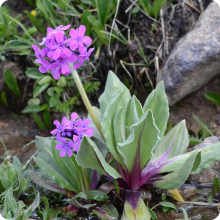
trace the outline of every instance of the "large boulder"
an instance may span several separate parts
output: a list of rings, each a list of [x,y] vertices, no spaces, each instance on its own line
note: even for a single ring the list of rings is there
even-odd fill
[[[193,92],[196,91],[206,84],[214,77],[220,73],[220,6],[215,2],[211,2],[203,13],[192,31],[187,34],[177,42],[173,50],[158,75],[157,82],[164,81],[166,92],[169,98],[170,105],[173,105],[184,97]]]

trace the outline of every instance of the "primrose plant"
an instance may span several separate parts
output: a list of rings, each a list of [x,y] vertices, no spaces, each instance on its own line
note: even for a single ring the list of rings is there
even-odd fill
[[[90,38],[84,36],[85,26],[80,26],[77,30],[71,29],[70,34],[71,38],[64,37],[64,33],[69,27],[58,26],[55,30],[49,29],[46,37],[41,44],[47,46],[41,50],[34,46],[38,58],[37,62],[41,64],[40,71],[45,72],[50,70],[53,76],[58,79],[61,74],[69,75],[71,72],[89,114],[87,120],[80,119],[76,113],[72,113],[71,120],[63,117],[62,124],[55,120],[56,129],[51,132],[56,136],[57,142],[51,139],[36,137],[36,147],[40,150],[35,160],[42,172],[32,172],[32,179],[38,184],[54,191],[67,194],[72,199],[68,202],[72,204],[69,209],[73,211],[80,208],[92,208],[96,214],[104,219],[107,212],[104,208],[97,205],[97,201],[103,201],[107,199],[106,195],[96,189],[98,182],[99,174],[103,174],[109,180],[117,184],[126,191],[122,220],[145,219],[151,219],[148,209],[143,200],[139,191],[142,187],[148,184],[153,185],[162,189],[172,190],[181,186],[191,173],[197,173],[211,166],[215,161],[220,160],[220,143],[216,143],[194,151],[184,153],[189,144],[187,129],[184,120],[174,127],[164,136],[169,114],[168,101],[165,92],[163,82],[159,83],[156,88],[148,97],[143,107],[135,96],[131,96],[130,92],[113,72],[109,72],[105,89],[99,100],[100,109],[91,106],[75,69],[88,59],[92,49],[87,49],[91,43]],[[114,167],[105,161],[105,157],[108,150],[113,156]]]

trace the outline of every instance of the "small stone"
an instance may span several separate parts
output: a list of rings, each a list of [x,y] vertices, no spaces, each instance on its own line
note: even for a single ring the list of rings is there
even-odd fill
[[[192,184],[186,184],[182,185],[179,189],[180,194],[181,194],[184,199],[187,199],[193,196],[197,193],[197,189],[196,187],[191,185]]]
[[[214,178],[219,178],[220,176],[219,172],[216,170],[212,168],[204,170],[197,174],[191,174],[190,178],[189,176],[190,181],[193,181],[201,184],[202,183],[210,183],[212,182]]]

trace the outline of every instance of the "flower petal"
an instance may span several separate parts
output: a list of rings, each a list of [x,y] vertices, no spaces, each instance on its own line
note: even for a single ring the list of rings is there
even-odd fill
[[[60,155],[59,153],[60,157],[64,157],[66,154],[66,149],[62,149],[64,150],[61,150]]]
[[[55,80],[61,79],[60,78],[60,73],[59,75],[58,71],[54,70],[51,70],[52,75]]]
[[[56,120],[53,122],[54,126],[55,124],[58,129],[60,126],[60,122],[57,120]]]
[[[71,26],[71,24],[68,25],[63,27],[62,26],[61,30],[66,30],[70,28]]]
[[[56,40],[58,43],[62,43],[64,40],[64,33],[60,31],[56,33]]]
[[[74,145],[74,142],[72,140],[68,142],[68,146],[71,147],[75,146]]]
[[[77,135],[73,135],[73,141],[76,142],[78,141],[79,137]]]
[[[90,122],[90,120],[89,119],[85,119],[83,122],[83,127],[85,128],[89,126]]]
[[[73,38],[77,38],[78,36],[78,34],[76,30],[75,29],[71,29],[69,33],[69,35]]]
[[[61,53],[61,49],[59,48],[57,48],[54,53],[53,58],[55,60],[59,58]]]
[[[80,37],[84,36],[84,35],[86,31],[86,27],[83,25],[82,24],[79,28],[79,36],[82,36]]]
[[[42,73],[46,73],[48,71],[44,66],[40,66],[39,69],[40,72]]]
[[[66,62],[69,63],[75,63],[77,60],[77,56],[75,55],[73,55],[71,56],[67,58],[66,57]]]
[[[62,63],[61,65],[61,69],[63,74],[68,73],[70,71],[68,65],[66,63]]]
[[[64,48],[63,51],[64,54],[65,52],[66,56],[66,57],[70,57],[72,55],[72,51],[67,48]]]
[[[78,118],[78,114],[75,112],[74,111],[71,115],[71,120],[74,121],[76,121],[74,120]]]
[[[55,129],[51,131],[51,134],[56,135],[58,133],[58,129]]]
[[[90,46],[92,42],[92,39],[90,37],[86,36],[84,36],[82,40],[82,42],[86,44],[88,46]]]
[[[85,135],[89,136],[87,137],[92,137],[93,135],[93,131],[91,130],[87,130],[86,132],[85,130]]]
[[[81,127],[83,126],[83,120],[82,119],[78,119],[76,122],[76,126]]]
[[[85,47],[84,47],[83,43],[79,42],[81,43],[78,43],[78,47],[80,54],[84,54],[86,51]]]
[[[56,150],[60,150],[64,148],[64,145],[62,144],[57,144],[55,148]]]
[[[73,149],[75,150],[73,151],[78,151],[78,150],[80,146],[81,140],[77,141],[74,145]]]
[[[72,157],[73,153],[71,149],[69,148],[67,151],[69,157]]]

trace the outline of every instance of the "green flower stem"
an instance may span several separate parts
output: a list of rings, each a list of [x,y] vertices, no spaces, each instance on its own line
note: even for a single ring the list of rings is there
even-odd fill
[[[104,140],[105,140],[103,134],[102,135],[101,125],[93,110],[92,111],[92,107],[89,101],[85,91],[78,75],[76,71],[76,70],[73,69],[73,64],[68,64],[77,87],[79,91],[85,105],[92,119],[101,135],[103,139]]]
[[[90,191],[90,186],[88,181],[88,177],[87,177],[85,168],[83,167],[81,167],[81,171],[83,176],[84,183],[86,191],[86,192]]]

